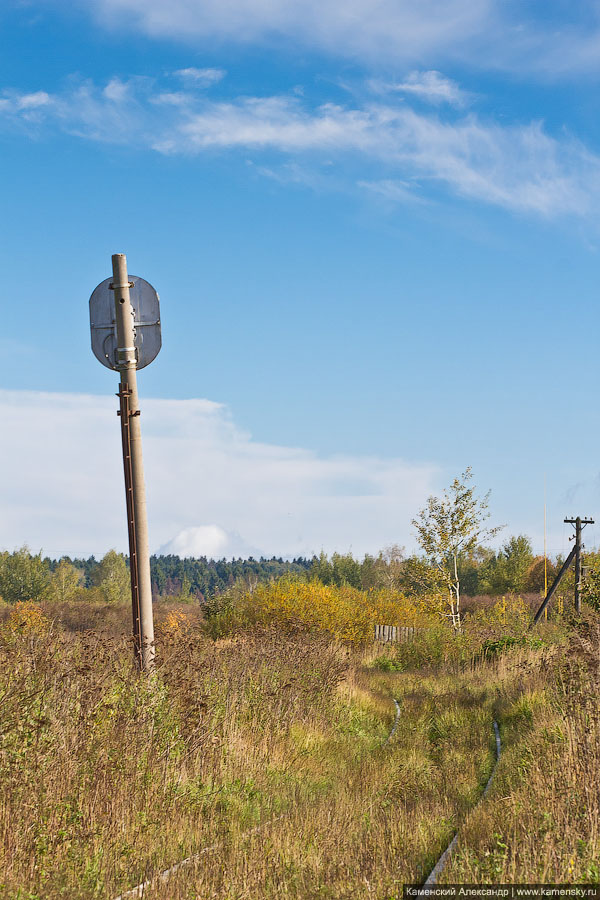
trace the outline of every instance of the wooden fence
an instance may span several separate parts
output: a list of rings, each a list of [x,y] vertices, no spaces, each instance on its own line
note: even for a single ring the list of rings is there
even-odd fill
[[[408,642],[413,640],[416,633],[424,629],[413,626],[402,626],[374,625],[374,640],[382,642]]]

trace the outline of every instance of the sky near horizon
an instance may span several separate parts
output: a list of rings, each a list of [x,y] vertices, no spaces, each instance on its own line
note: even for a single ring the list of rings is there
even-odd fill
[[[160,293],[164,349],[139,376],[152,550],[211,555],[292,555],[351,550],[358,555],[395,543],[415,547],[410,522],[430,493],[438,493],[469,465],[481,494],[490,489],[491,524],[507,524],[503,536],[526,532],[542,550],[544,475],[547,481],[549,549],[569,550],[565,515],[600,516],[597,395],[598,292],[600,253],[600,2],[425,0],[226,0],[5,0],[0,9],[0,133],[2,313],[0,336],[0,467],[0,547],[30,546],[56,556],[127,550],[114,374],[95,361],[89,346],[88,297],[109,274],[111,253],[126,252],[131,273],[149,280]]]

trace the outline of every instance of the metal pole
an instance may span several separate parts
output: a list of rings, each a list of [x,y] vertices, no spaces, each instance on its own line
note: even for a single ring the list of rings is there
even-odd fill
[[[581,517],[577,517],[575,522],[576,528],[576,533],[575,546],[576,550],[575,559],[575,591],[574,600],[576,613],[580,614],[581,608],[581,546],[582,526]]]
[[[144,672],[150,672],[153,668],[155,651],[146,503],[141,440],[140,413],[138,400],[134,338],[133,313],[130,302],[130,283],[128,278],[126,258],[124,254],[114,254],[112,258],[113,280],[111,287],[114,292],[117,333],[117,362],[121,377],[120,387],[122,428],[126,427],[128,434],[123,433],[123,444],[130,551],[130,565],[132,569],[132,596],[134,641],[140,645],[135,648],[136,661]],[[131,474],[130,486],[127,477],[128,468]],[[137,582],[137,599],[134,587]],[[139,618],[136,623],[136,612]]]
[[[127,516],[129,543],[130,575],[132,607],[133,635],[134,639],[134,656],[138,666],[142,668],[141,641],[140,624],[141,620],[140,599],[138,577],[138,564],[136,526],[133,497],[133,484],[131,458],[130,424],[131,420],[129,402],[130,390],[121,383],[118,395],[120,399],[120,407],[118,414],[121,418],[121,429]]]

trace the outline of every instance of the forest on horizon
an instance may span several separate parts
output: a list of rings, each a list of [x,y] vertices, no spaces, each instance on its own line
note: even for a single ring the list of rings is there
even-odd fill
[[[182,558],[175,555],[153,555],[150,560],[153,596],[154,600],[208,601],[237,584],[249,586],[290,575],[317,580],[326,585],[347,585],[362,590],[389,588],[408,595],[421,595],[430,589],[431,564],[426,557],[413,554],[407,555],[402,547],[393,544],[376,555],[367,554],[359,560],[350,553],[314,556],[285,560],[281,557],[237,559]],[[25,546],[17,550],[0,552],[0,598],[9,603],[45,597],[61,600],[82,599],[109,601],[118,597],[128,586],[128,557],[111,549],[101,560],[92,555],[87,559],[65,556],[57,561],[33,552]],[[463,594],[469,596],[543,592],[546,584],[550,584],[563,560],[560,556],[544,561],[544,557],[533,553],[531,542],[524,534],[508,538],[498,551],[483,546],[459,558],[459,573]],[[600,554],[593,552],[585,555],[585,565],[592,576],[600,566]]]

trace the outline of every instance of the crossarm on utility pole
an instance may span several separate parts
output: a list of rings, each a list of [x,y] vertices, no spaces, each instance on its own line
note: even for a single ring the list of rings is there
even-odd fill
[[[574,546],[562,566],[551,587],[535,615],[532,625],[536,625],[543,614],[565,573],[575,557],[577,548]]]

